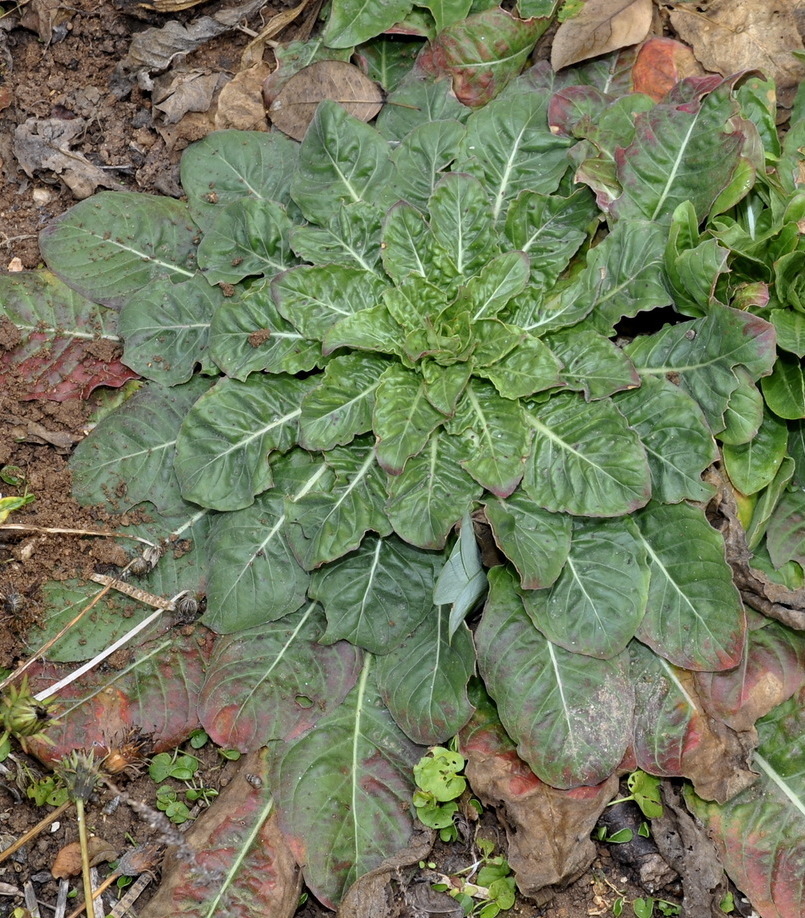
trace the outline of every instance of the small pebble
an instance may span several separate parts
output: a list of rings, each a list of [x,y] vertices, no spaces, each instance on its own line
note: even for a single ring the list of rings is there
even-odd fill
[[[52,191],[44,187],[38,187],[33,189],[32,196],[35,204],[40,207],[47,205],[52,201],[54,196]]]

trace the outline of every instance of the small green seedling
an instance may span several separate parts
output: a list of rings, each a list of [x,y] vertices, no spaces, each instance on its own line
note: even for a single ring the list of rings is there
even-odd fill
[[[173,778],[180,781],[191,781],[195,776],[200,764],[198,759],[192,755],[175,753],[160,753],[152,758],[149,768],[149,776],[157,783],[161,783],[168,778]]]
[[[616,844],[623,844],[632,841],[633,837],[633,833],[631,829],[627,828],[623,828],[611,834],[607,830],[605,826],[599,826],[595,832],[595,836],[598,841]]]
[[[175,753],[160,753],[152,758],[149,768],[149,776],[160,785],[157,789],[156,800],[156,807],[165,813],[168,818],[178,826],[190,820],[190,808],[187,804],[193,804],[200,801],[208,805],[218,792],[212,788],[205,787],[197,776],[200,765],[199,761],[194,755]],[[169,779],[173,779],[184,784],[184,788],[178,790],[163,782]]]
[[[413,802],[419,819],[426,825],[439,831],[441,840],[445,842],[454,841],[458,836],[453,817],[458,811],[458,806],[455,800],[462,795],[467,785],[466,779],[460,774],[465,765],[465,760],[459,753],[443,747],[434,747],[414,767],[414,779],[419,789],[413,793]]]
[[[515,881],[507,860],[503,855],[493,856],[494,844],[490,839],[480,839],[476,842],[480,856],[479,861],[454,876],[442,876],[442,882],[433,885],[434,890],[446,892],[461,905],[466,915],[481,918],[494,918],[502,912],[512,908],[515,902]],[[468,873],[469,877],[463,877],[462,873]]]
[[[647,819],[661,818],[663,811],[660,793],[660,778],[637,769],[627,777],[627,786],[632,794],[612,801],[607,805],[612,806],[616,804],[631,801],[635,802]]]

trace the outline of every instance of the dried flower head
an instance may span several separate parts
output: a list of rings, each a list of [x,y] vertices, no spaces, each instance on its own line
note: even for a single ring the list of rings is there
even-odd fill
[[[101,768],[107,775],[118,776],[122,774],[133,776],[140,774],[144,769],[148,757],[152,751],[152,737],[142,733],[136,728],[131,728],[121,737],[113,737],[106,745],[106,749],[101,762]]]
[[[74,750],[68,756],[64,757],[55,769],[56,773],[60,776],[73,799],[88,800],[100,780],[99,768],[100,760],[96,758],[94,751]]]

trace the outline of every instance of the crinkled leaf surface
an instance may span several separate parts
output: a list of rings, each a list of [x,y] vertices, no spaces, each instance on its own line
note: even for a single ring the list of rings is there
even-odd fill
[[[463,125],[457,120],[437,120],[417,125],[392,153],[393,172],[387,198],[392,204],[399,200],[405,200],[414,206],[424,210],[435,186],[457,154],[459,144],[465,133]]]
[[[377,661],[377,679],[381,695],[396,722],[413,741],[423,745],[442,744],[458,733],[470,717],[473,709],[467,695],[467,684],[475,668],[475,652],[471,635],[464,623],[448,638],[448,607],[433,609],[411,634],[397,647]]]
[[[315,572],[312,576],[309,595],[323,604],[327,618],[327,630],[321,639],[325,644],[345,639],[376,654],[385,654],[391,651],[429,615],[437,614],[433,604],[433,589],[442,560],[439,555],[422,552],[391,536],[384,538],[371,536],[364,539],[359,549]]]
[[[435,238],[449,256],[459,275],[463,277],[473,276],[497,252],[489,233],[492,215],[488,197],[482,185],[476,178],[464,174],[450,173],[441,179],[435,188],[429,202],[430,222]]]
[[[560,376],[566,387],[583,392],[587,400],[603,398],[620,390],[633,388],[639,385],[640,379],[631,362],[621,349],[608,339],[589,328],[571,328],[558,331],[548,337],[547,343],[562,365]]]
[[[717,448],[698,403],[683,391],[666,379],[647,377],[639,387],[618,395],[614,401],[633,429],[637,432],[646,451],[652,480],[652,495],[655,500],[667,503],[677,503],[682,500],[704,501],[713,495],[713,486],[702,482],[702,473],[718,457]]]
[[[0,319],[12,323],[19,333],[19,342],[13,345],[9,342],[0,355],[0,381],[11,371],[24,385],[26,399],[45,398],[55,401],[88,397],[97,386],[118,387],[136,375],[116,357],[119,338],[115,313],[96,305],[73,290],[48,271],[38,271],[0,276]],[[109,355],[96,353],[99,346],[109,350]]]
[[[372,128],[350,115],[336,101],[322,101],[302,143],[298,167],[291,185],[291,195],[309,221],[323,223],[337,212],[341,203],[371,201],[379,194],[391,173],[390,151],[387,142]]]
[[[519,572],[522,587],[527,590],[537,590],[549,587],[556,581],[568,557],[571,541],[571,518],[567,515],[548,512],[533,501],[521,488],[504,499],[488,500],[485,505],[485,512],[498,546]]]
[[[179,426],[193,404],[209,387],[209,381],[197,378],[184,385],[168,389],[156,383],[147,384],[114,413],[101,420],[94,430],[76,447],[70,462],[73,475],[73,493],[80,502],[86,504],[103,503],[121,511],[148,500],[166,514],[182,502],[176,487],[173,463]]]
[[[623,656],[603,661],[564,650],[544,638],[532,625],[517,592],[515,577],[503,566],[489,571],[490,593],[476,637],[479,669],[491,696],[495,699],[504,728],[517,743],[518,753],[541,779],[556,787],[570,788],[581,784],[596,784],[608,777],[619,763],[629,743],[635,692],[626,674]]]
[[[176,444],[175,469],[185,499],[217,510],[236,510],[249,506],[257,495],[272,485],[272,474],[266,457],[273,450],[285,451],[297,442],[301,400],[310,387],[310,383],[287,375],[268,377],[253,375],[243,382],[226,379],[219,382],[195,403],[184,419]]]
[[[702,510],[684,503],[665,505],[653,502],[635,517],[647,551],[651,577],[647,612],[636,636],[662,656],[678,666],[693,670],[723,670],[733,668],[741,659],[746,628],[742,603],[732,580],[732,571],[726,561],[723,538],[708,522]]]
[[[646,554],[633,521],[629,519],[603,520],[581,520],[573,522],[569,553],[558,579],[547,589],[521,591],[522,603],[532,622],[549,640],[573,653],[608,659],[621,653],[635,634],[645,613],[649,590],[649,571]]]
[[[753,760],[753,766],[759,774],[757,782],[724,805],[708,803],[692,793],[686,793],[686,801],[698,818],[704,822],[729,875],[751,899],[754,907],[766,918],[796,918],[805,908],[805,894],[800,867],[805,857],[805,775],[802,768],[805,761],[803,714],[805,699],[803,690],[757,723],[760,744]]]
[[[350,204],[342,204],[325,227],[309,226],[296,227],[291,234],[291,247],[298,256],[316,264],[337,264],[375,272],[380,256],[380,228],[382,212],[378,207],[363,201]]]
[[[210,286],[200,274],[178,285],[166,280],[157,281],[128,300],[120,313],[119,332],[125,343],[124,357],[126,364],[142,376],[169,387],[189,381],[199,363],[207,372],[212,368],[207,351],[210,327],[213,315],[224,299],[220,289]]]
[[[465,105],[478,108],[493,99],[520,71],[534,45],[550,23],[549,19],[519,19],[496,6],[446,26],[419,56],[417,64],[427,74],[440,76],[446,73],[452,76],[454,94]]]
[[[218,641],[210,661],[199,702],[199,715],[202,725],[214,741],[225,748],[236,748],[244,752],[258,748],[278,739],[289,741],[307,732],[320,720],[338,707],[357,680],[361,665],[361,651],[344,641],[326,647],[318,642],[325,629],[324,612],[314,603],[310,603],[279,621],[243,631]]]
[[[128,297],[162,276],[176,282],[189,279],[195,272],[196,229],[185,205],[173,199],[129,192],[101,192],[81,202],[47,226],[40,235],[40,248],[45,259],[65,283],[93,301],[114,307],[121,307]]]
[[[624,417],[609,399],[586,403],[580,395],[572,393],[558,393],[545,405],[527,415],[527,424],[535,430],[532,450],[527,462],[523,487],[528,496],[547,510],[589,516],[617,516],[627,514],[648,502],[651,491],[650,472],[644,448]]]
[[[367,655],[357,684],[339,707],[317,724],[311,732],[285,748],[274,770],[277,800],[284,832],[309,887],[319,900],[333,908],[351,883],[406,846],[414,831],[409,802],[413,791],[412,768],[425,751],[411,743],[394,722],[378,694],[371,655]]]
[[[744,366],[754,380],[769,373],[775,361],[774,330],[770,324],[754,316],[724,307],[712,309],[707,317],[667,327],[654,335],[637,338],[624,349],[642,376],[666,376],[676,382],[698,402],[713,432],[717,433],[724,428],[724,413],[731,394],[741,384],[734,368]]]
[[[225,130],[213,132],[188,148],[181,159],[181,181],[194,220],[204,229],[211,225],[219,211],[234,201],[252,197],[265,202],[272,201],[285,205],[289,200],[290,181],[296,163],[299,146],[279,132],[265,132]]]

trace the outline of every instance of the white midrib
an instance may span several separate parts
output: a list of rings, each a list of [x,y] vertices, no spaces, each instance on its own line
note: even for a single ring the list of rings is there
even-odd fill
[[[801,816],[805,816],[805,802],[796,795],[790,786],[782,777],[778,772],[757,750],[754,755],[754,762],[764,771],[767,776],[783,794]]]
[[[270,423],[254,432],[244,439],[239,439],[224,450],[215,454],[209,461],[199,468],[197,473],[206,468],[210,465],[226,457],[231,453],[244,448],[270,431],[285,424],[301,415],[301,407],[287,414],[275,419]]]
[[[681,164],[684,153],[689,143],[691,135],[698,121],[698,113],[691,123],[679,150],[679,153],[669,174],[661,195],[650,218],[651,221],[655,221],[660,212],[662,207],[670,192],[671,187],[678,172]]]
[[[166,262],[156,258],[150,253],[133,248],[124,244],[118,240],[111,238],[105,238],[95,232],[76,228],[87,235],[100,240],[105,244],[114,246],[123,251],[128,252],[134,255],[138,258],[175,272],[182,274],[189,278],[195,277],[195,272],[183,268],[173,263]]]
[[[564,692],[564,688],[556,655],[554,645],[548,640],[547,645],[555,678],[557,688],[560,698],[563,711],[565,715],[565,721],[567,725],[569,746],[575,750],[575,743],[573,733],[573,727],[571,719],[569,715],[569,706]]]
[[[365,691],[372,660],[372,654],[366,654],[363,668],[357,686],[357,693],[355,709],[355,717],[352,741],[351,778],[351,816],[353,832],[353,840],[354,854],[353,863],[357,864],[360,860],[361,850],[357,831],[359,820],[358,793],[358,777],[359,769],[358,764],[361,733],[361,715],[363,708]]]
[[[73,330],[68,330],[63,327],[45,326],[41,324],[31,325],[19,323],[15,323],[21,331],[47,333],[51,333],[60,337],[90,340],[107,340],[117,342],[121,340],[119,336],[110,334],[101,334],[90,332],[81,332]]]

